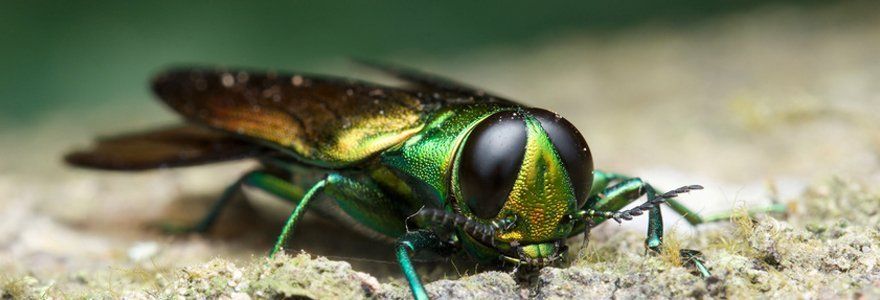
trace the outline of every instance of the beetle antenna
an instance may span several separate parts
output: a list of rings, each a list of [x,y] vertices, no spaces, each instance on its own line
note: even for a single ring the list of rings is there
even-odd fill
[[[404,223],[406,231],[406,232],[410,232],[409,225],[409,221],[413,218],[419,216],[423,209],[424,211],[425,207],[426,206],[423,206],[419,208],[419,210],[412,214],[407,217]]]
[[[456,213],[434,208],[425,208],[416,213],[418,217],[423,218],[442,226],[448,226],[460,228],[474,237],[476,237],[494,246],[494,235],[497,229],[496,226],[483,224],[475,220]]]
[[[634,216],[638,216],[669,199],[674,198],[683,193],[689,192],[693,190],[700,190],[704,188],[699,185],[690,185],[678,188],[656,196],[642,204],[631,209],[627,210],[613,212],[609,211],[599,211],[590,209],[578,212],[577,217],[584,218],[600,217],[613,219],[620,224],[623,220],[632,220]]]

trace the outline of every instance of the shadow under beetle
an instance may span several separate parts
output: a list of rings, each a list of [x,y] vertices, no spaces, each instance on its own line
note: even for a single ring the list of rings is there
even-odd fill
[[[408,83],[403,87],[391,87],[353,80],[314,75],[197,68],[172,69],[154,78],[151,89],[169,106],[186,119],[185,125],[99,139],[92,148],[67,154],[66,160],[73,165],[90,168],[129,171],[198,165],[228,160],[251,158],[261,161],[261,167],[244,175],[222,195],[205,218],[192,229],[205,232],[243,185],[259,188],[296,205],[270,254],[278,253],[307,209],[314,209],[367,234],[396,240],[395,254],[416,300],[428,296],[409,258],[416,252],[454,253],[464,250],[482,264],[508,263],[535,268],[553,264],[567,252],[566,240],[610,219],[620,222],[647,212],[649,218],[646,245],[653,252],[662,246],[663,231],[660,206],[663,202],[693,225],[725,218],[703,218],[673,199],[676,195],[702,187],[693,185],[662,193],[641,179],[595,170],[588,145],[576,128],[561,116],[543,109],[530,107],[443,78],[396,66],[364,63]],[[710,276],[697,251],[683,250],[681,255],[704,276]],[[646,203],[624,211],[624,207],[645,195]]]

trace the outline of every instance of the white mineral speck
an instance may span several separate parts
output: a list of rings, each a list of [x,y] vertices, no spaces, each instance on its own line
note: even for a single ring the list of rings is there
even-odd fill
[[[223,86],[228,88],[233,86],[235,82],[235,78],[230,74],[228,73],[224,73],[221,77],[221,82]]]
[[[141,242],[137,243],[128,250],[128,256],[130,260],[137,262],[146,260],[154,256],[158,253],[159,249],[159,245],[154,242],[150,241],[148,242]]]

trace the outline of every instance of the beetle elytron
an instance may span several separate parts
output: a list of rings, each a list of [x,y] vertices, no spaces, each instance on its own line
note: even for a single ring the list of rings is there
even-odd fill
[[[185,118],[186,124],[152,131],[99,139],[92,148],[67,155],[66,161],[81,167],[128,171],[196,165],[243,158],[259,159],[262,167],[246,174],[229,188],[194,230],[207,231],[225,205],[244,184],[261,189],[296,204],[271,253],[280,251],[298,221],[309,207],[365,232],[397,240],[395,253],[416,299],[428,298],[409,257],[422,249],[451,254],[462,249],[484,264],[505,262],[537,268],[556,262],[566,251],[566,240],[606,220],[624,221],[648,211],[649,219],[646,248],[656,251],[661,247],[663,230],[659,205],[664,202],[694,225],[706,221],[671,198],[700,186],[688,186],[661,194],[642,180],[595,170],[587,143],[575,127],[557,114],[538,108],[528,107],[449,80],[400,67],[367,63],[409,84],[404,87],[389,87],[358,81],[313,75],[196,68],[173,69],[154,78],[151,88],[165,103]],[[710,275],[695,251],[682,251],[682,255],[704,275]],[[646,194],[647,202],[627,211],[622,208]]]

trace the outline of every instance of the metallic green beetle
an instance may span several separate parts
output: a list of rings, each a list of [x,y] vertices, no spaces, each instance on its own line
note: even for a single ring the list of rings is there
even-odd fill
[[[577,129],[559,115],[539,108],[528,107],[446,79],[395,66],[367,64],[409,83],[406,87],[392,87],[323,76],[199,68],[174,69],[155,77],[152,90],[169,106],[187,119],[185,125],[101,139],[92,148],[68,154],[66,161],[81,167],[127,171],[197,165],[233,159],[254,158],[262,162],[260,169],[249,172],[228,189],[206,217],[193,229],[207,231],[227,202],[237,194],[242,184],[258,188],[296,204],[271,253],[280,251],[305,211],[312,208],[364,232],[396,240],[395,254],[416,299],[428,298],[409,258],[422,249],[451,254],[462,249],[484,264],[505,263],[538,268],[555,262],[566,253],[566,240],[608,219],[628,220],[647,211],[649,219],[646,247],[656,251],[661,247],[663,230],[659,204],[666,203],[693,225],[708,221],[671,198],[700,186],[688,186],[662,194],[640,179],[594,170],[589,147]],[[682,255],[704,275],[710,275],[695,251],[682,251]],[[622,208],[646,194],[647,202],[626,211]]]

